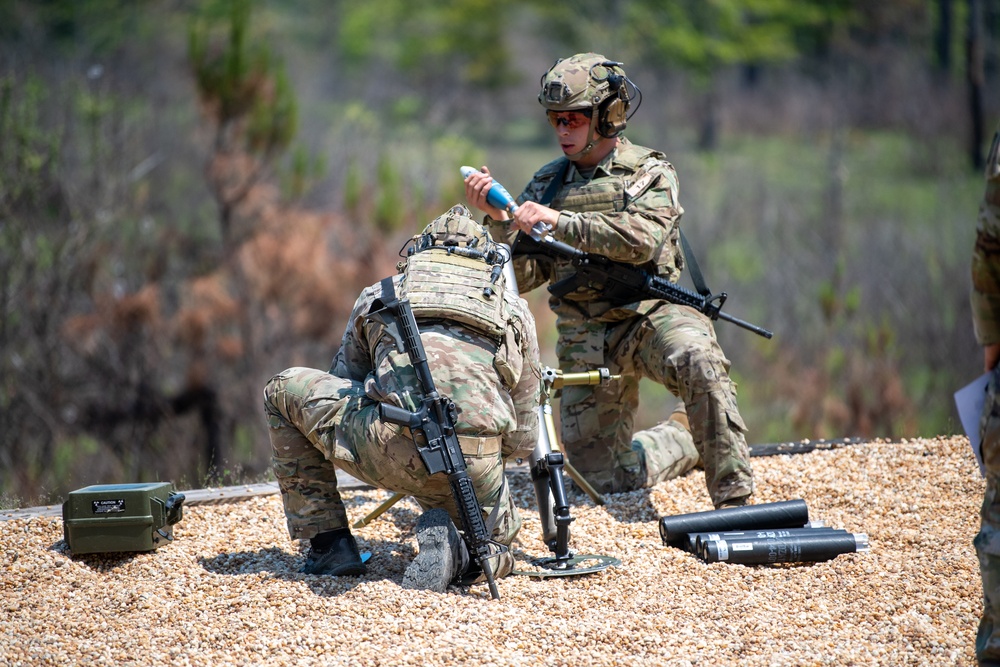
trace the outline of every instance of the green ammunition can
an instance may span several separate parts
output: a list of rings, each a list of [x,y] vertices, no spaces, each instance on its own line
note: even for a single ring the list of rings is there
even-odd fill
[[[73,554],[150,551],[173,540],[173,525],[181,520],[184,495],[173,491],[170,482],[94,485],[71,492],[62,507],[64,526],[64,538]]]

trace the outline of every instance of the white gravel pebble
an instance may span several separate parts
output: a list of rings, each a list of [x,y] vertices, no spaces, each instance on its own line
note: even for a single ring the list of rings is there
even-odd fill
[[[605,496],[608,504],[598,508],[585,495],[573,495],[573,547],[577,553],[617,556],[623,564],[596,574],[562,578],[508,577],[498,582],[501,601],[491,601],[485,585],[441,594],[401,589],[402,573],[417,547],[412,530],[419,509],[406,499],[368,526],[355,531],[362,549],[372,552],[368,575],[344,578],[299,575],[305,545],[288,539],[279,497],[265,496],[225,505],[187,506],[172,543],[149,553],[70,556],[63,540],[61,518],[41,517],[0,522],[0,665],[417,665],[634,666],[659,665],[974,665],[974,639],[981,608],[981,587],[973,541],[984,485],[965,437],[862,444],[829,451],[754,459],[759,503],[802,498],[808,503],[811,519],[870,536],[871,552],[842,555],[825,563],[752,566],[705,562],[661,543],[658,531],[659,516],[711,509],[700,470],[647,491]],[[551,555],[541,543],[532,487],[525,473],[510,475],[525,524],[513,548],[520,562]],[[352,521],[360,518],[388,496],[379,490],[344,491]]]

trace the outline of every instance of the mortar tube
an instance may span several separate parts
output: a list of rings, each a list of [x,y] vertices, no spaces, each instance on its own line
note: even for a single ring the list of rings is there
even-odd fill
[[[662,517],[659,522],[659,532],[665,545],[683,547],[689,533],[769,529],[774,528],[800,528],[808,523],[808,509],[803,499],[792,500],[668,516]]]
[[[543,427],[539,429],[539,436],[532,454],[530,473],[534,487],[542,530],[542,540],[548,546],[556,539],[557,529],[554,511],[554,499],[550,487],[550,477],[551,473],[546,464],[546,459],[553,450],[549,438],[549,429],[544,427],[544,421],[546,417],[546,406],[537,407],[540,421]]]
[[[807,525],[800,528],[790,528],[768,529],[752,531],[734,531],[703,533],[692,533],[688,535],[688,543],[693,549],[692,553],[701,554],[706,542],[723,539],[731,542],[735,539],[747,539],[777,537],[791,537],[808,536],[826,532],[845,533],[849,531],[824,526],[812,527]]]
[[[725,562],[745,565],[802,562],[820,562],[832,559],[841,554],[868,551],[869,547],[868,536],[862,533],[848,533],[823,533],[812,536],[778,538],[723,540],[706,542],[702,556],[707,563]]]

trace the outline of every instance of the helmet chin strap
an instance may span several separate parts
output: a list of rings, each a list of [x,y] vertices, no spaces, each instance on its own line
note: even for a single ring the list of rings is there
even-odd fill
[[[566,156],[570,161],[576,161],[584,157],[592,151],[596,145],[597,139],[597,134],[596,130],[599,113],[595,107],[591,120],[588,136],[588,142],[584,148],[580,151]]]
[[[596,144],[592,141],[586,145],[584,149],[576,153],[565,156],[571,161],[576,161],[584,157],[592,151]]]

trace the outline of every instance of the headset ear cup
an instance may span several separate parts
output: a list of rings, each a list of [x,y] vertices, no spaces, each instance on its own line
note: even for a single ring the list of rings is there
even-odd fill
[[[624,130],[626,126],[627,110],[627,103],[619,96],[615,96],[606,101],[600,108],[600,116],[598,126],[598,132],[603,136],[609,138],[614,137]]]

